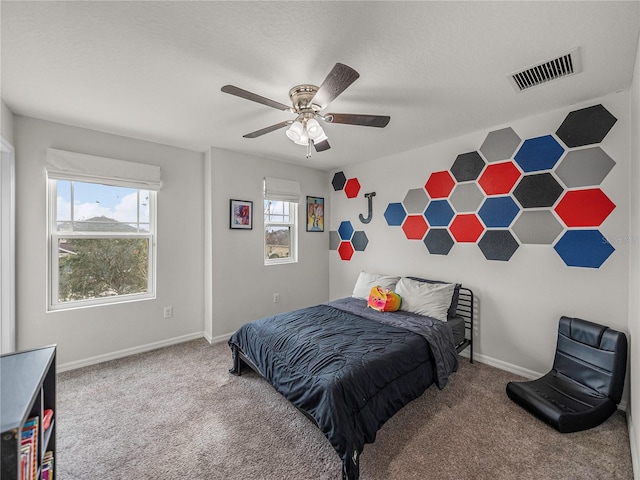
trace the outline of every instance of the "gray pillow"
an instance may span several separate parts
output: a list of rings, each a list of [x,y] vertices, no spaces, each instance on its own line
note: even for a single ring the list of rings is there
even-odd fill
[[[363,271],[361,271],[354,287],[352,297],[368,300],[371,289],[376,286],[380,286],[384,288],[388,288],[394,291],[400,276],[394,276],[378,274],[374,274]]]

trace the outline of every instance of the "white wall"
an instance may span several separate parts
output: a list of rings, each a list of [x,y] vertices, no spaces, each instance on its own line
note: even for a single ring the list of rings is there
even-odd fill
[[[11,144],[13,145],[13,122],[14,124],[13,114],[3,100],[0,100],[0,133],[2,137]]]
[[[203,187],[204,157],[201,153],[26,117],[15,116],[14,133],[16,153],[17,315],[17,348],[22,349],[56,343],[58,347],[58,365],[74,366],[176,341],[203,334],[203,309],[204,301],[203,274],[204,231],[202,226],[204,197]],[[46,313],[46,193],[45,152],[48,147],[136,162],[160,165],[164,185],[158,196],[157,235],[157,299],[65,311]],[[173,306],[173,319],[163,319],[164,306]]]
[[[322,233],[306,232],[305,200],[307,195],[324,197],[328,209],[330,178],[327,172],[267,159],[212,148],[209,155],[208,182],[211,198],[208,221],[211,225],[211,244],[205,258],[210,255],[212,262],[212,276],[210,296],[211,316],[207,321],[211,326],[205,325],[205,332],[210,328],[212,340],[224,340],[244,323],[272,314],[291,310],[327,301],[329,294],[329,245],[328,228]],[[265,266],[263,258],[264,240],[263,198],[263,179],[266,176],[300,181],[302,198],[299,208],[299,254],[297,263]],[[230,230],[229,225],[229,199],[250,200],[254,206],[252,230]],[[273,303],[273,293],[279,293],[280,303]]]
[[[631,158],[630,181],[630,232],[633,247],[630,253],[630,272],[629,283],[630,287],[629,304],[629,318],[628,323],[630,346],[630,359],[629,363],[635,374],[630,376],[630,407],[627,411],[630,429],[630,436],[633,464],[636,477],[640,477],[640,432],[638,423],[640,419],[640,384],[638,380],[638,369],[640,365],[640,40],[639,42],[635,62],[634,76],[631,91],[631,117],[630,132]]]
[[[629,244],[614,244],[616,250],[599,269],[567,267],[550,245],[522,245],[508,261],[488,261],[476,244],[455,244],[448,255],[430,255],[422,241],[406,239],[401,228],[388,226],[383,215],[388,203],[401,202],[409,189],[422,187],[432,172],[450,169],[459,154],[478,150],[490,131],[510,125],[522,140],[554,133],[570,111],[601,102],[618,120],[600,146],[615,160],[616,165],[602,183],[601,188],[617,206],[599,229],[608,238],[623,239],[629,236],[629,93],[625,92],[565,109],[522,120],[383,159],[348,168],[344,172],[347,178],[357,177],[362,187],[357,199],[347,199],[343,191],[333,192],[330,230],[336,230],[342,220],[350,220],[355,230],[364,230],[369,240],[366,251],[355,253],[350,261],[342,261],[336,251],[330,252],[330,298],[349,295],[360,270],[404,275],[409,274],[436,279],[461,282],[475,292],[479,303],[474,351],[480,359],[524,374],[543,373],[551,367],[556,342],[558,318],[563,314],[603,323],[626,332],[628,327],[629,269]],[[358,221],[358,213],[366,215],[367,205],[363,193],[375,191],[373,220],[367,226]]]

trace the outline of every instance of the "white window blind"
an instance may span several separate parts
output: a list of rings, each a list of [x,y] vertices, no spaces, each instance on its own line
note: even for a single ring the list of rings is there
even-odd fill
[[[58,180],[68,180],[95,183],[106,183],[116,186],[157,191],[162,187],[161,171],[159,166],[126,161],[84,154],[51,148],[47,149],[46,164],[48,178]]]
[[[301,196],[300,184],[298,181],[294,181],[269,177],[265,177],[264,182],[264,192],[266,200],[275,200],[299,203]]]

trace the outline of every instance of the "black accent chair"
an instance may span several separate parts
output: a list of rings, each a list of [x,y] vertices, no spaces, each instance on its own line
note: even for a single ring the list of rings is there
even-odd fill
[[[562,316],[559,321],[557,344],[553,367],[551,371],[537,380],[521,382],[509,382],[506,387],[507,395],[515,402],[562,433],[581,431],[600,425],[614,413],[622,397],[627,361],[627,339],[624,333],[585,320]]]

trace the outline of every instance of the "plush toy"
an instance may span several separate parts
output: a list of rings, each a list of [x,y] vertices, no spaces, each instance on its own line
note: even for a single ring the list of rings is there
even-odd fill
[[[396,311],[400,308],[401,300],[400,296],[389,288],[385,288],[378,286],[376,286],[371,289],[367,305],[376,310],[390,312]]]

